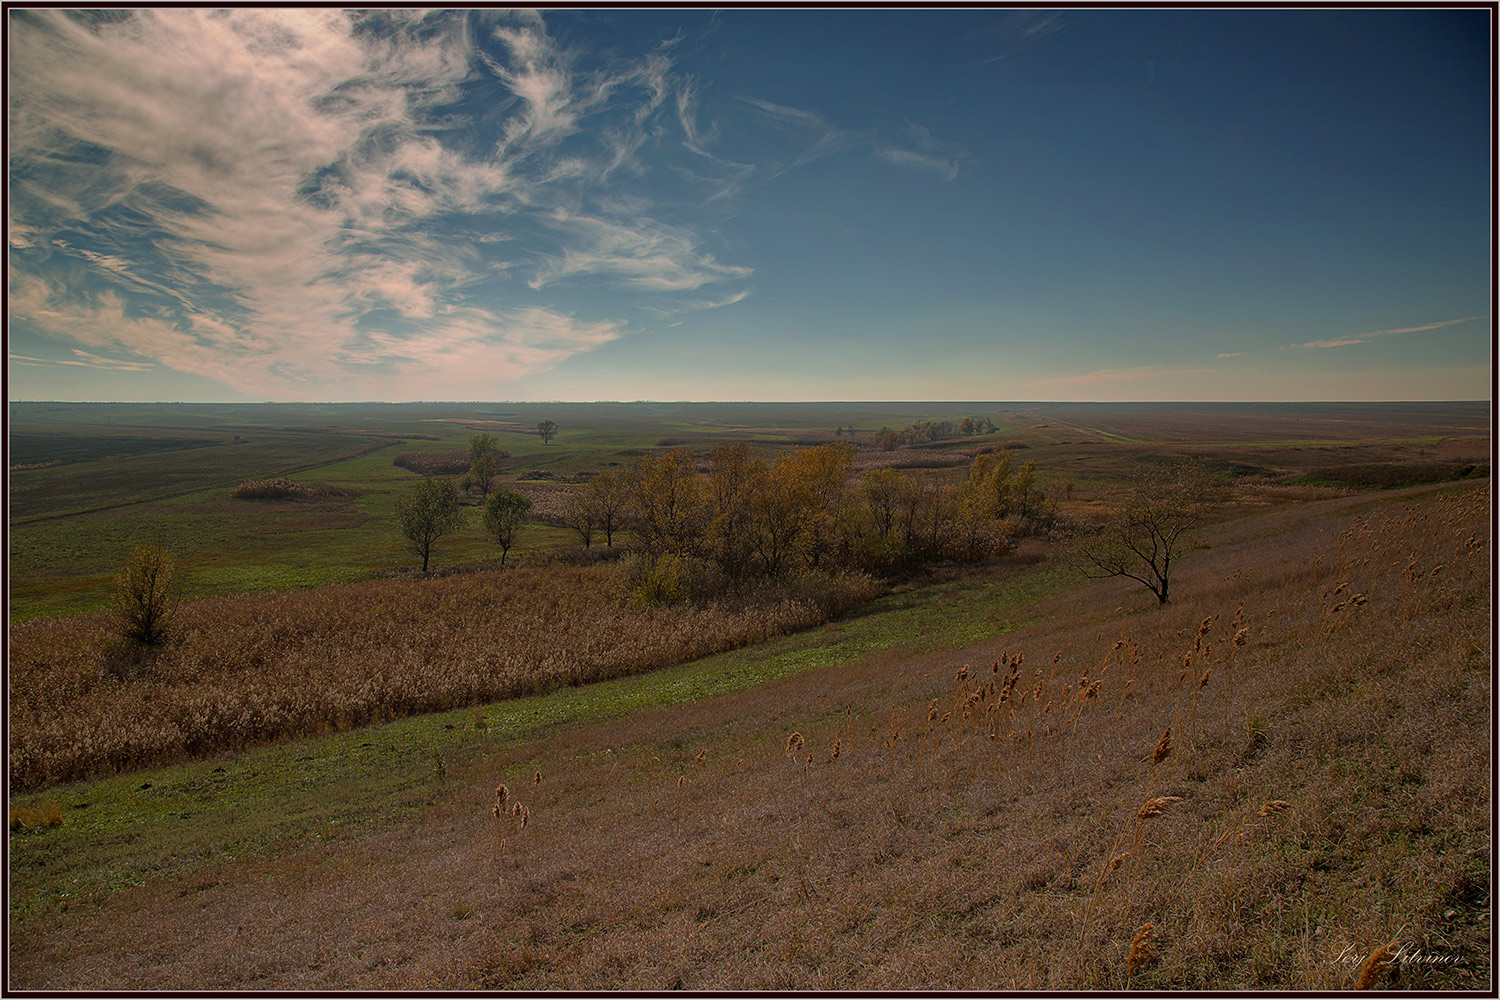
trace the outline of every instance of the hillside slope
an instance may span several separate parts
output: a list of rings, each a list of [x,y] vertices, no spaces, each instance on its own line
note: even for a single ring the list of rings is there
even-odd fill
[[[1367,972],[1405,990],[1490,988],[1489,487],[1465,486],[1297,505],[1214,527],[1183,561],[1172,606],[1118,580],[1083,586],[1041,601],[1030,626],[959,651],[879,652],[721,698],[650,711],[453,762],[431,807],[363,834],[331,835],[301,850],[204,868],[188,882],[157,880],[18,924],[12,899],[11,988],[65,989],[565,988],[570,989],[1340,989],[1354,984],[1372,951],[1393,944]]]

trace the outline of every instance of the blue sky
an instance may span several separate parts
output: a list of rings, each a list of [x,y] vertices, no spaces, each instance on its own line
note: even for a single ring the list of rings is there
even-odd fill
[[[1264,400],[1488,398],[1491,373],[1489,11],[1383,10],[629,10],[356,12],[261,8],[84,14],[10,10],[9,367],[11,399],[144,400],[681,399]]]

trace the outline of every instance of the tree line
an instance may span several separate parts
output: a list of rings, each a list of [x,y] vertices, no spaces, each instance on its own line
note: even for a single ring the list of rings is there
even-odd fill
[[[856,477],[852,472],[855,445],[835,442],[783,453],[771,461],[755,453],[746,442],[716,446],[705,461],[683,447],[644,457],[638,465],[606,470],[573,490],[564,505],[562,520],[587,550],[599,542],[612,549],[623,532],[629,531],[635,549],[651,562],[663,558],[707,562],[730,580],[783,576],[805,570],[888,572],[910,571],[937,560],[978,561],[1007,552],[1017,538],[1047,524],[1053,508],[1037,484],[1032,461],[1015,466],[1008,452],[980,454],[957,483],[928,472],[876,468]],[[435,541],[463,525],[459,485],[448,479],[426,480],[396,507],[399,524],[426,571]],[[502,550],[502,564],[531,506],[527,497],[510,490],[489,491],[493,475],[484,434],[473,440],[474,465],[462,484],[484,491],[484,524]]]
[[[606,471],[570,495],[562,518],[587,549],[601,533],[607,546],[622,527],[631,531],[636,548],[648,557],[706,560],[731,579],[785,575],[803,569],[885,571],[907,570],[941,559],[973,561],[1004,553],[1018,536],[1042,526],[1051,509],[1036,481],[1033,462],[1015,468],[1008,453],[978,455],[961,481],[953,483],[923,471],[911,474],[884,467],[853,476],[854,444],[835,442],[781,454],[771,461],[756,454],[746,442],[716,446],[704,462],[685,448],[645,457],[637,466]]]

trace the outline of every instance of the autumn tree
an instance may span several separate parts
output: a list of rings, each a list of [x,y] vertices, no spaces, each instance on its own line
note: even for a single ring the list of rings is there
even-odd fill
[[[450,478],[425,479],[417,484],[412,494],[397,502],[395,510],[397,521],[413,552],[422,558],[422,571],[427,573],[432,547],[438,539],[457,530],[464,523],[458,488]]]
[[[543,421],[537,425],[537,430],[542,439],[544,445],[548,445],[557,432],[559,426],[550,419]]]
[[[700,503],[702,486],[696,472],[696,459],[690,451],[679,448],[662,455],[648,455],[642,459],[632,486],[631,509],[633,526],[642,544],[652,554],[665,552],[680,556],[696,553],[701,531]]]
[[[498,442],[494,435],[486,433],[472,435],[469,444],[470,467],[465,479],[465,487],[476,486],[481,490],[482,499],[487,499],[493,484],[498,457]]]
[[[735,579],[745,575],[752,553],[751,522],[754,510],[766,487],[767,468],[764,461],[753,455],[747,442],[738,442],[717,446],[711,454],[706,493],[705,540],[710,555],[726,574]]]
[[[532,499],[513,490],[496,490],[489,498],[484,507],[483,522],[486,530],[501,548],[502,554],[500,565],[503,570],[509,550],[514,544],[532,506]]]
[[[810,512],[810,498],[798,468],[788,455],[782,454],[766,474],[763,486],[752,509],[748,527],[750,545],[763,572],[773,576],[781,574],[795,553]]]
[[[140,646],[158,646],[167,639],[177,604],[173,559],[167,550],[148,543],[142,543],[135,546],[130,557],[115,579],[114,612],[124,637]]]
[[[849,476],[856,445],[845,443],[828,443],[794,453],[789,459],[791,470],[809,504],[803,531],[802,550],[809,565],[816,567],[831,557],[835,560],[846,554],[852,543],[852,532]]]
[[[1186,533],[1200,524],[1223,498],[1223,492],[1208,471],[1198,462],[1186,461],[1165,469],[1155,466],[1136,468],[1131,485],[1114,498],[1114,514],[1094,536],[1081,545],[1080,570],[1091,578],[1126,577],[1145,585],[1163,605],[1169,600],[1174,559],[1181,553]]]

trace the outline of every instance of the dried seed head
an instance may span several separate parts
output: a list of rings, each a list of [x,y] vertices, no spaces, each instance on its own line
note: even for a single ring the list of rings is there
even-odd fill
[[[930,701],[929,706],[928,721],[934,721],[938,718],[937,705],[938,699],[934,698]]]
[[[523,807],[521,813],[521,827],[525,828],[529,820],[529,807]]]
[[[1236,633],[1233,639],[1233,645],[1236,647],[1241,647],[1245,644],[1248,630],[1245,628],[1241,628]]]
[[[796,753],[803,744],[804,740],[800,732],[794,732],[789,735],[786,746],[786,751],[789,755]]]
[[[1199,681],[1198,688],[1201,690],[1208,682],[1211,671],[1206,670]]]
[[[507,785],[501,784],[496,787],[495,792],[496,800],[499,805],[503,805],[506,801],[508,794]]]
[[[694,758],[695,762],[701,763],[705,759],[706,755],[706,748],[702,748],[699,752]]]
[[[1161,815],[1166,806],[1174,802],[1181,801],[1181,797],[1173,796],[1161,796],[1146,801],[1136,815],[1138,819],[1146,819]]]
[[[1154,925],[1148,922],[1139,929],[1132,941],[1130,950],[1128,955],[1127,980],[1140,968],[1150,963],[1155,956],[1153,943]]]
[[[968,675],[968,665],[966,664],[959,668],[955,676],[955,681],[964,680]]]
[[[1127,851],[1114,856],[1110,860],[1108,866],[1108,871],[1114,871],[1120,867],[1129,857],[1131,852]]]
[[[539,770],[534,773],[533,780],[533,785],[539,785],[542,779],[541,773]]]
[[[837,737],[831,751],[831,759],[837,759],[840,753],[841,745],[841,741]]]
[[[1156,744],[1153,754],[1153,764],[1159,763],[1170,755],[1172,749],[1171,734],[1171,727],[1169,726]]]
[[[1280,812],[1290,807],[1291,803],[1283,800],[1272,800],[1264,803],[1258,812],[1261,817],[1269,816]]]
[[[1379,984],[1385,978],[1394,960],[1393,952],[1397,943],[1396,938],[1373,951],[1361,967],[1359,977],[1353,989],[1360,990],[1368,990]]]

